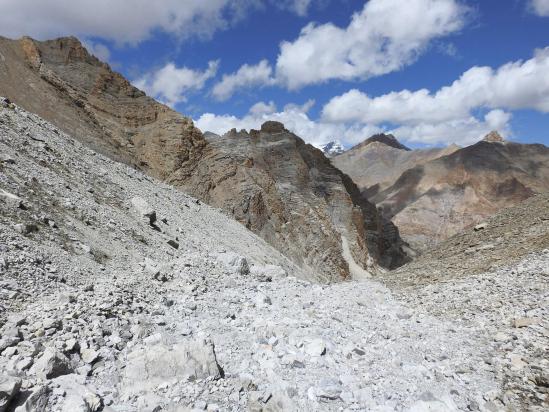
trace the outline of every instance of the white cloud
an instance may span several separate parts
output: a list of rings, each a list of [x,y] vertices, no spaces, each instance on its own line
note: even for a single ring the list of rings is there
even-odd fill
[[[254,1],[244,2],[240,0],[117,0],[39,0],[1,0],[0,5],[0,29],[3,36],[14,37],[28,35],[40,39],[66,35],[77,35],[83,37],[97,37],[114,41],[120,44],[136,44],[150,37],[156,29],[182,38],[191,36],[208,37],[217,30],[224,29],[247,12],[248,4],[253,5]]]
[[[368,78],[392,72],[412,63],[423,52],[433,39],[443,37],[459,30],[464,26],[468,9],[456,0],[408,0],[404,6],[401,0],[370,0],[365,5],[361,12],[355,14],[347,28],[340,28],[330,23],[321,25],[309,24],[303,28],[298,38],[292,42],[282,42],[274,71],[265,59],[255,66],[243,65],[237,72],[225,76],[212,92],[220,100],[228,99],[239,89],[262,85],[281,85],[291,89],[296,89],[306,85],[324,82],[333,79],[351,80]],[[278,4],[282,6],[293,4],[298,15],[302,9],[306,11],[312,1],[289,0]],[[444,51],[455,55],[458,51],[449,42]]]
[[[26,35],[39,39],[48,39],[60,36],[74,35],[84,38],[100,38],[114,41],[118,44],[136,44],[151,37],[155,31],[162,31],[182,39],[190,37],[208,37],[217,31],[224,29],[245,17],[250,11],[271,3],[302,16],[306,15],[310,5],[315,0],[286,0],[282,1],[268,0],[0,0],[0,35],[16,38]]]
[[[262,60],[256,65],[242,65],[237,72],[223,76],[222,80],[215,85],[212,91],[212,93],[216,99],[223,101],[231,97],[236,90],[254,86],[263,86],[274,83],[274,79],[272,77],[272,69],[267,60]]]
[[[277,111],[276,107],[272,102],[268,103],[260,102],[252,106],[248,114],[241,118],[230,115],[217,115],[210,113],[204,114],[194,122],[203,131],[209,131],[221,135],[233,128],[239,130],[259,129],[262,123],[268,120],[275,120],[284,123],[286,128],[310,143],[318,147],[323,144],[335,140],[341,140],[349,146],[357,143],[372,135],[381,131],[380,127],[364,125],[345,126],[343,124],[313,121],[307,114],[315,101],[309,101],[302,105],[287,104],[282,111]]]
[[[468,117],[471,111],[478,108],[533,109],[543,112],[549,113],[549,47],[536,51],[533,59],[508,63],[495,70],[489,67],[472,67],[451,85],[443,88],[433,94],[427,88],[416,91],[402,90],[373,98],[355,89],[334,98],[323,107],[323,117],[329,121],[359,121],[365,123],[376,123],[385,122],[402,123],[441,122]]]
[[[271,101],[271,102],[267,103],[263,102],[259,102],[255,104],[250,108],[249,113],[255,116],[260,116],[264,114],[270,114],[276,112],[277,109],[275,103]]]
[[[403,140],[427,143],[443,143],[454,142],[466,144],[479,139],[487,132],[494,129],[509,134],[509,123],[511,115],[508,111],[523,109],[530,109],[549,114],[549,47],[535,51],[532,59],[507,63],[495,70],[489,67],[474,67],[463,73],[459,79],[433,93],[426,89],[421,89],[416,91],[402,90],[375,97],[371,97],[361,91],[354,89],[331,99],[322,109],[322,121],[327,122],[339,122],[349,124],[396,124],[394,133]],[[482,119],[475,117],[474,112],[489,110],[488,114]]]
[[[309,8],[313,2],[313,0],[279,0],[273,2],[278,6],[289,10],[300,16],[306,16],[308,12]]]
[[[88,51],[88,52],[96,57],[100,60],[104,62],[109,62],[111,55],[109,48],[103,44],[95,42],[88,40],[83,40],[83,45]]]
[[[345,80],[364,79],[392,72],[412,63],[426,48],[433,39],[446,36],[459,30],[464,26],[468,9],[456,0],[409,0],[404,3],[400,0],[370,0],[359,13],[354,14],[348,27],[340,28],[330,23],[319,25],[311,23],[306,26],[295,41],[282,43],[276,65],[276,78],[292,90],[306,85],[323,82],[332,79],[341,79]]]
[[[173,107],[177,103],[186,101],[186,93],[193,90],[199,90],[203,88],[207,80],[215,76],[218,66],[218,61],[210,61],[207,70],[202,71],[190,69],[186,67],[177,68],[174,63],[169,63],[157,71],[147,74],[134,82],[135,86],[143,90],[148,94]]]
[[[549,16],[549,0],[530,0],[530,7],[533,12],[538,15],[543,17],[545,16]]]
[[[390,132],[403,141],[426,144],[431,145],[455,143],[463,145],[468,145],[480,140],[491,131],[496,130],[505,137],[510,134],[510,129],[509,122],[511,118],[511,114],[500,110],[493,110],[486,114],[481,121],[473,116],[455,119],[437,123],[422,122],[414,125],[404,125],[396,128]]]

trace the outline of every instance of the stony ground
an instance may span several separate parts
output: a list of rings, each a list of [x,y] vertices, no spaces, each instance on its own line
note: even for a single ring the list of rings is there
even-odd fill
[[[507,267],[477,275],[427,284],[399,282],[385,286],[376,279],[319,286],[307,281],[308,275],[228,217],[138,172],[96,155],[37,117],[14,107],[0,110],[0,411],[214,411],[371,410],[375,411],[542,410],[547,407],[547,327],[549,251],[540,250]]]

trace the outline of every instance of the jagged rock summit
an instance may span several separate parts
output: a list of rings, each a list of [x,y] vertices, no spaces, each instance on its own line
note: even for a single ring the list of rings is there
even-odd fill
[[[332,157],[340,154],[344,152],[345,150],[344,146],[340,143],[342,142],[335,140],[337,141],[332,141],[321,146],[320,149],[326,156],[327,157]]]
[[[322,153],[287,132],[281,123],[265,122],[260,132],[254,132],[240,139],[204,137],[191,120],[148,97],[107,65],[88,53],[78,40],[72,37],[40,42],[27,37],[19,40],[0,38],[0,93],[29,111],[34,112],[92,148],[117,160],[121,160],[183,190],[216,207],[221,208],[301,264],[306,271],[324,281],[336,281],[383,267],[392,268],[406,261],[398,231],[380,216],[376,208],[365,200],[350,180],[329,164]],[[300,223],[306,225],[310,232],[299,228]],[[341,218],[350,219],[341,224]]]
[[[490,133],[486,135],[483,139],[483,141],[493,143],[504,143],[505,141],[505,139],[496,131],[491,131]]]

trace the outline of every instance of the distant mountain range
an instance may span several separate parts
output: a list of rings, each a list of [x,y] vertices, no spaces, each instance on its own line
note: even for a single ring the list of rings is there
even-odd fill
[[[523,144],[505,141],[497,132],[492,132],[483,140],[473,145],[463,148],[453,145],[443,148],[411,150],[402,145],[392,135],[377,135],[332,159],[333,164],[349,175],[369,199],[383,209],[383,214],[398,226],[403,236],[415,249],[424,250],[470,226],[474,225],[502,208],[513,205],[537,193],[549,191],[549,148],[540,144]]]

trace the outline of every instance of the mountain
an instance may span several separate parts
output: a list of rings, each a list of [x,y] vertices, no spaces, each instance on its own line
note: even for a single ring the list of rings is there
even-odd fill
[[[417,250],[424,250],[495,213],[502,208],[513,205],[537,193],[549,191],[549,149],[542,145],[532,145],[507,142],[496,132],[491,132],[483,140],[472,146],[461,148],[454,145],[439,149],[406,150],[392,139],[371,139],[332,159],[333,163],[352,178],[367,197],[383,209],[384,215],[398,226],[404,239]]]
[[[187,190],[209,204],[215,205],[229,211],[239,221],[304,267],[313,268],[327,280],[332,280],[352,274],[356,277],[365,276],[363,269],[376,271],[371,263],[372,259],[385,267],[393,268],[405,262],[397,229],[390,221],[382,219],[375,207],[364,198],[351,180],[331,164],[321,152],[284,128],[283,124],[271,121],[262,125],[261,130],[241,131],[232,130],[223,136],[210,135],[209,144],[199,165],[191,176],[173,177],[168,181]]]
[[[236,138],[205,138],[189,119],[148,97],[107,65],[89,54],[79,41],[73,37],[41,42],[26,37],[19,40],[0,38],[0,93],[24,108],[37,114],[95,150],[140,169],[152,176],[172,184],[213,206],[221,208],[299,263],[305,271],[316,273],[320,281],[335,281],[377,270],[379,266],[393,268],[407,261],[397,229],[382,217],[374,206],[362,198],[356,186],[328,162],[319,150],[303,143],[299,138],[284,131],[279,141],[271,131],[283,131],[283,126],[276,124],[263,125],[261,132]],[[303,231],[300,224],[306,225],[312,232]]]
[[[437,245],[401,269],[392,272],[383,280],[390,285],[428,285],[439,282],[443,283],[455,279],[460,279],[488,272],[492,269],[515,264],[526,258],[529,254],[546,252],[549,258],[549,191],[532,196],[524,201],[512,206],[502,208],[481,223],[460,232]],[[549,266],[544,270],[549,272]]]
[[[414,245],[423,247],[437,243],[459,232],[463,229],[474,225],[503,208],[514,205],[528,198],[534,194],[549,191],[549,148],[540,144],[522,144],[510,142],[490,141],[483,140],[471,146],[458,150],[453,153],[414,167],[404,172],[394,184],[372,198],[382,207],[386,216],[391,218],[401,229],[406,239]]]
[[[320,147],[320,149],[324,154],[327,157],[332,157],[342,153],[346,150],[345,149],[341,143],[342,142],[336,141],[332,141],[330,142],[325,144]]]
[[[363,142],[353,147],[353,149],[358,149],[363,148],[374,143],[381,143],[394,148],[408,151],[412,150],[407,147],[403,145],[391,134],[386,134],[383,133],[374,135],[367,139]]]
[[[371,137],[347,151],[332,158],[332,163],[342,171],[350,176],[368,198],[372,198],[379,192],[393,185],[403,172],[417,165],[425,163],[431,160],[451,153],[460,148],[454,145],[444,148],[412,150],[403,145],[392,135],[380,134]]]

